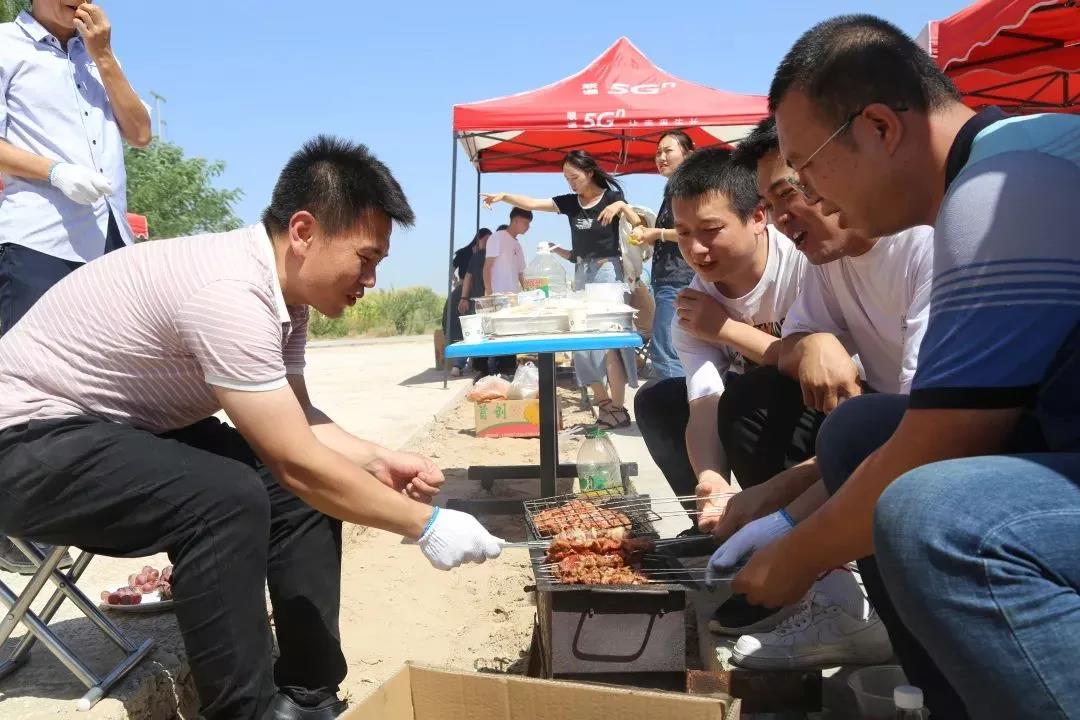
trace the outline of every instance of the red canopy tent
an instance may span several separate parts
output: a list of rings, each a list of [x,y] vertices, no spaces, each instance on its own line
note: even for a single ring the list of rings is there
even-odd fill
[[[1080,4],[1075,0],[981,0],[944,20],[930,22],[918,39],[920,43],[955,82],[970,106],[998,105],[1021,113],[1055,111],[1080,112]]]
[[[699,147],[720,144],[729,145],[744,137],[767,113],[767,100],[764,96],[729,93],[677,78],[656,66],[624,36],[580,72],[550,85],[510,96],[454,106],[450,230],[450,274],[448,278],[448,299],[452,290],[458,141],[477,171],[476,221],[479,228],[479,197],[481,172],[559,172],[564,155],[572,149],[585,149],[607,170],[618,174],[655,172],[655,144],[663,133],[672,129],[684,129]]]
[[[545,87],[511,96],[454,106],[453,129],[478,172],[551,172],[560,170],[563,156],[571,149],[586,149],[609,171],[619,173],[654,172],[655,141],[668,129],[683,128],[702,146],[737,141],[767,114],[766,97],[729,93],[678,78],[657,67],[624,36],[580,72]]]

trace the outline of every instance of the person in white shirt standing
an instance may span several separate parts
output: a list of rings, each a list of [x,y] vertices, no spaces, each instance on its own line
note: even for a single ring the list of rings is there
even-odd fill
[[[485,291],[489,294],[521,292],[523,284],[523,275],[525,268],[524,252],[517,237],[527,232],[534,216],[531,211],[515,207],[510,211],[510,223],[506,229],[497,231],[488,239],[484,269]]]
[[[511,211],[509,225],[504,229],[498,230],[488,239],[483,270],[483,279],[486,294],[517,293],[523,289],[523,274],[526,266],[523,249],[517,237],[527,232],[533,218],[533,212],[515,206]],[[488,372],[492,374],[514,375],[517,365],[517,359],[515,355],[492,357],[488,363]]]
[[[0,333],[9,330],[52,285],[83,264],[134,241],[126,219],[126,178],[122,142],[144,147],[152,138],[149,113],[127,80],[111,48],[111,26],[105,12],[98,5],[50,0],[34,0],[30,12],[22,12],[13,23],[0,24],[0,178],[4,187],[0,194]],[[0,538],[0,568],[24,573],[33,572],[33,565],[5,538]]]

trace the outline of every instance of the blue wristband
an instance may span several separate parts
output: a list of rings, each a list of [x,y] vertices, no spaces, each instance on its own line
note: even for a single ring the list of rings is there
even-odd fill
[[[435,506],[431,515],[419,539],[422,541],[428,534],[440,512],[440,508],[437,506]]]
[[[777,512],[790,524],[791,527],[795,527],[797,523],[793,519],[785,509],[781,509]]]

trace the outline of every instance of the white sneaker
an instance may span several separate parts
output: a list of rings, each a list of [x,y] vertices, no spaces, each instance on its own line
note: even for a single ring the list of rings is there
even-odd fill
[[[865,621],[852,616],[822,592],[812,591],[801,603],[798,612],[782,622],[776,629],[767,633],[743,635],[736,643],[732,657],[735,664],[752,669],[791,669],[811,667],[824,667],[843,664],[875,664],[887,662],[892,655],[892,648],[885,627],[872,609]]]

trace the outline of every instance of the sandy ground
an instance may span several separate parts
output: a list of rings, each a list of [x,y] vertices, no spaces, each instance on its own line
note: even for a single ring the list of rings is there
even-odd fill
[[[350,672],[341,689],[354,699],[362,698],[409,660],[454,668],[505,671],[519,661],[528,644],[535,610],[524,587],[532,581],[524,550],[508,550],[497,560],[444,573],[432,568],[417,548],[390,534],[352,527],[346,534],[341,620],[342,640]],[[478,439],[473,434],[473,407],[461,398],[470,383],[463,379],[442,390],[442,373],[434,370],[430,339],[422,338],[377,342],[331,343],[309,351],[308,381],[314,401],[350,432],[391,447],[405,447],[431,456],[446,470],[447,484],[440,504],[450,498],[488,496],[476,481],[467,481],[465,468],[473,464],[497,465],[537,462],[539,444],[533,439]],[[179,636],[171,614],[118,617],[119,624],[133,639],[156,638],[156,651],[91,712],[80,716],[92,720],[122,718],[158,719],[196,717],[194,697]],[[36,647],[28,665],[0,683],[0,717],[32,720],[75,716],[74,702],[85,690],[44,648]],[[97,630],[65,604],[55,628],[100,671],[118,660],[117,651],[104,642]],[[638,488],[657,497],[671,494],[645,449],[635,427],[613,435],[622,460],[639,462]],[[96,557],[79,586],[94,598],[105,585],[115,585],[145,562]],[[507,539],[523,539],[524,523],[520,516],[489,516],[479,518],[496,534]],[[560,393],[565,427],[589,423],[592,416],[579,409],[577,391],[565,387]],[[497,482],[494,493],[498,497],[525,497],[536,491],[536,481]],[[573,435],[560,440],[561,461],[573,463],[581,438]],[[685,516],[665,519],[659,526],[663,535],[679,531],[689,524]],[[24,581],[4,573],[0,578],[14,588],[21,588]],[[164,557],[146,560],[161,567]]]

